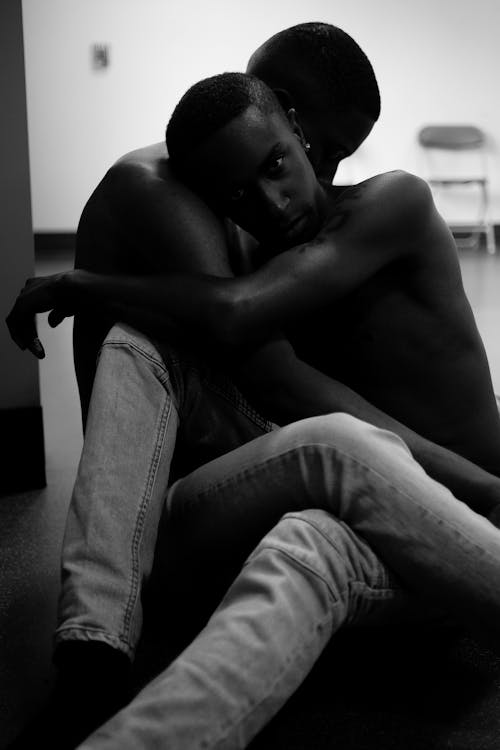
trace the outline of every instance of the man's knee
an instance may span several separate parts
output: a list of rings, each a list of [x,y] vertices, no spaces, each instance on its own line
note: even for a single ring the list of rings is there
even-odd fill
[[[294,571],[300,571],[313,585],[323,589],[326,596],[337,598],[338,592],[347,588],[349,578],[348,567],[349,557],[353,556],[353,550],[347,553],[346,546],[350,546],[349,533],[344,525],[337,519],[324,511],[313,509],[304,511],[286,514],[263,538],[246,561],[245,565],[258,566],[268,571],[272,578],[272,570],[278,570],[281,576],[284,570],[289,571],[285,577],[287,580],[295,577]]]
[[[247,564],[259,558],[261,566],[267,563],[271,566],[278,560],[280,569],[287,566],[294,570],[300,569],[311,582],[315,581],[321,587],[326,587],[331,598],[339,604],[341,600],[348,607],[350,586],[355,581],[370,585],[384,583],[386,571],[373,551],[350,527],[329,513],[319,509],[309,509],[304,511],[286,514],[262,540],[248,559]]]
[[[325,510],[313,508],[301,511],[296,511],[285,514],[267,535],[261,541],[253,554],[257,553],[259,548],[272,547],[278,549],[287,554],[292,558],[298,558],[315,568],[319,561],[333,554],[341,558],[346,550],[351,545],[354,534],[343,522]]]
[[[358,457],[365,454],[368,458],[378,450],[393,449],[402,449],[408,453],[408,448],[401,438],[393,433],[376,427],[347,413],[337,412],[305,419],[287,426],[283,433],[287,440],[296,445],[322,448],[326,447]]]
[[[137,347],[140,350],[150,350],[153,352],[157,352],[156,348],[152,341],[143,333],[124,323],[118,322],[113,325],[106,336],[103,342],[103,346],[109,345],[113,345],[117,346],[121,345]]]

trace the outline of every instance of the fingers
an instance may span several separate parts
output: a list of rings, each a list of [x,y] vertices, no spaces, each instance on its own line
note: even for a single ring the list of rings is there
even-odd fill
[[[33,355],[39,359],[45,358],[45,351],[39,339],[36,338],[28,344],[27,348]]]
[[[36,325],[36,314],[49,311],[49,326],[54,327],[59,325],[64,318],[74,313],[67,304],[62,308],[58,297],[58,280],[62,274],[52,276],[31,278],[27,280],[6,320],[10,334],[15,343],[23,350],[27,349],[40,359],[46,355],[37,334]]]
[[[58,309],[53,309],[48,316],[48,322],[51,327],[54,328],[60,324],[65,318],[70,316],[62,310]]]
[[[27,317],[17,314],[16,306],[6,319],[6,321],[11,337],[17,345],[23,350],[30,347],[30,346],[37,337],[37,331],[34,317]]]
[[[10,316],[6,320],[11,337],[18,347],[23,351],[27,349],[39,359],[45,358],[45,351],[37,335],[36,325],[34,320],[24,321],[21,322]]]
[[[36,320],[34,315],[26,315],[18,298],[13,308],[5,320],[11,337],[18,347],[23,351],[27,349],[36,357],[39,359],[45,358],[45,351],[37,335]]]

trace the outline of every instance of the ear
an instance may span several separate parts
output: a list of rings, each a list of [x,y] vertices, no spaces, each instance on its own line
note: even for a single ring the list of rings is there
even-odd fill
[[[274,88],[273,86],[273,91],[285,111],[286,112],[295,105],[293,100],[288,90],[280,88]]]
[[[292,129],[294,133],[306,150],[308,152],[310,145],[307,140],[299,120],[296,110],[292,108],[287,111],[287,117],[290,123]]]

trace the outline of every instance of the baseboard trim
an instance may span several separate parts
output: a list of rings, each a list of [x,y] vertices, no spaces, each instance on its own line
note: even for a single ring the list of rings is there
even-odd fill
[[[45,458],[42,406],[10,409],[0,409],[0,442],[2,446],[2,469],[0,473],[0,495],[12,494],[46,487]]]
[[[76,232],[34,232],[34,243],[35,253],[40,254],[48,252],[74,250],[76,246]]]

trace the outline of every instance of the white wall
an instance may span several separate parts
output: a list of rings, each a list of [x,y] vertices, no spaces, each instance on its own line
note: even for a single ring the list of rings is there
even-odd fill
[[[500,160],[498,138],[500,131],[500,102],[496,92],[500,63],[500,2],[494,0],[310,0],[149,0],[23,0],[33,213],[35,231],[74,231],[85,201],[110,164],[125,151],[163,139],[164,127],[176,102],[189,85],[203,77],[226,70],[244,70],[249,54],[264,40],[282,28],[308,20],[328,21],[345,29],[360,43],[374,65],[382,93],[382,117],[365,145],[343,167],[338,181],[354,181],[395,167],[426,174],[416,143],[416,129],[427,122],[473,122],[483,127],[490,136],[489,157],[494,203],[492,212],[496,222],[500,222]],[[93,71],[90,61],[90,46],[97,41],[111,44],[111,66],[105,71]]]

